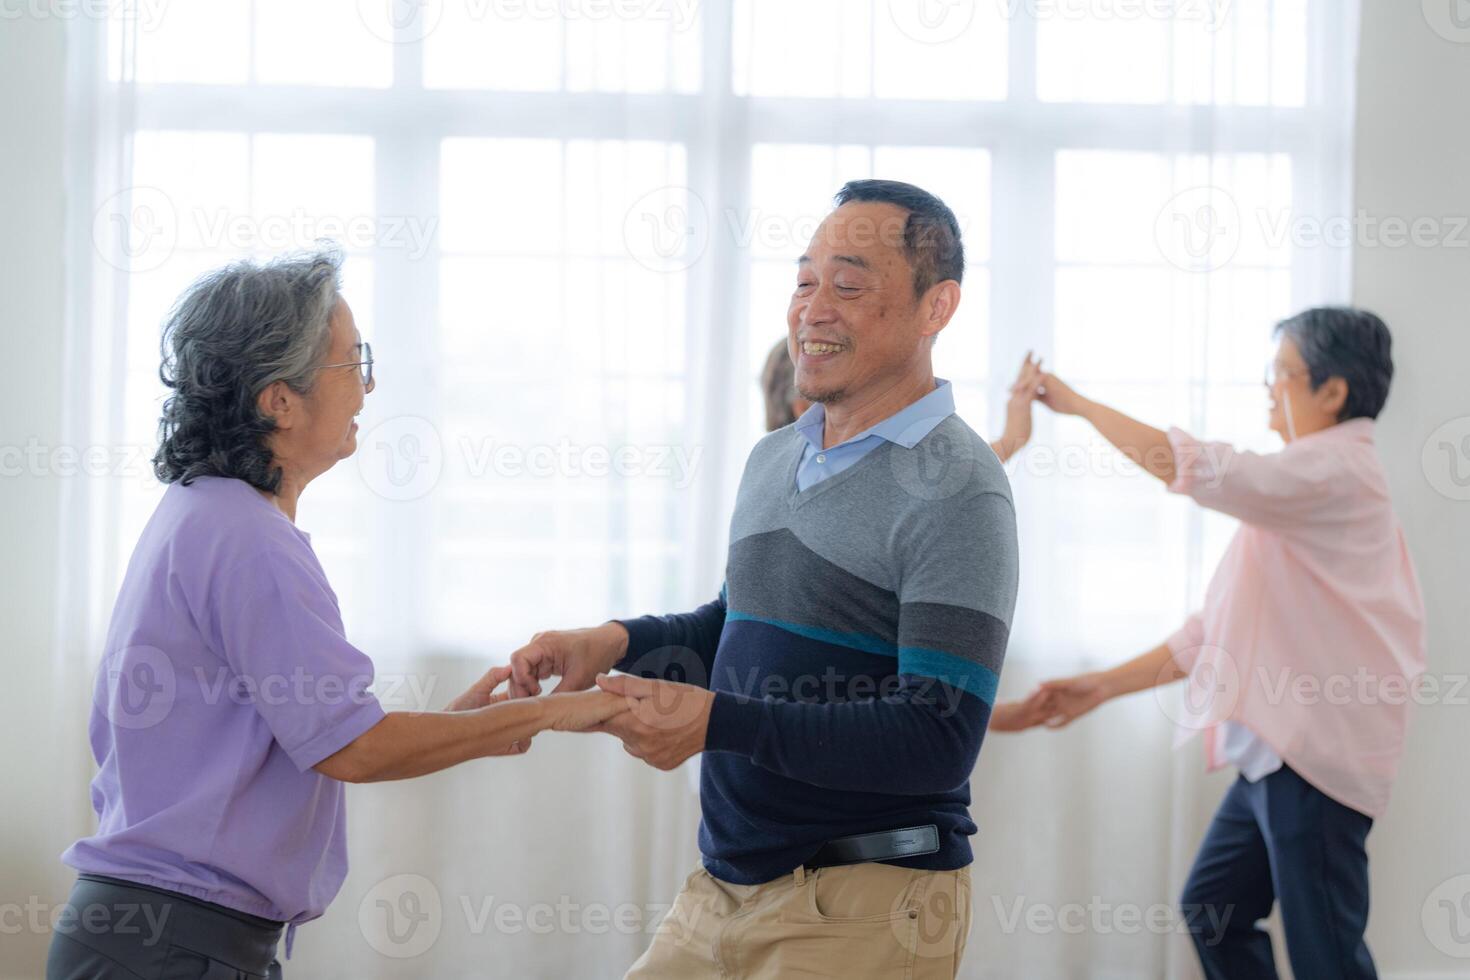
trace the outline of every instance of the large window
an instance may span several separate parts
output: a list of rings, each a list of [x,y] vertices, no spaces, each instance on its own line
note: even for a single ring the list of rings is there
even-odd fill
[[[726,521],[743,457],[760,429],[759,364],[783,331],[796,258],[842,181],[873,175],[912,180],[946,198],[962,220],[969,259],[961,311],[936,348],[938,373],[955,381],[961,414],[982,434],[995,435],[1013,366],[1033,348],[1077,386],[1148,418],[1253,441],[1265,429],[1260,384],[1273,319],[1342,290],[1341,255],[1296,241],[1289,229],[1303,214],[1325,216],[1346,183],[1338,123],[1346,58],[1315,36],[1332,12],[1324,0],[925,3],[921,0],[631,0],[627,2],[198,0],[160,5],[139,1],[113,25],[112,79],[136,78],[124,388],[117,393],[121,442],[151,445],[158,414],[157,327],[172,298],[203,269],[333,237],[346,249],[345,292],[380,361],[357,452],[304,497],[302,518],[335,584],[352,633],[379,653],[503,649],[536,629],[683,606],[718,589]],[[1081,626],[1157,633],[1176,622],[1229,528],[1142,494],[1083,427],[1039,417],[1038,444],[1052,454],[1022,456],[1014,471],[1026,555],[1020,656],[1072,645]],[[117,541],[124,557],[160,491],[145,478],[128,482]],[[1076,622],[1052,623],[1040,594],[1075,596]]]

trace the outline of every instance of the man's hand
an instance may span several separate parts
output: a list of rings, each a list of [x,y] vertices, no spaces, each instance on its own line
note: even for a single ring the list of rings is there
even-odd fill
[[[561,680],[552,693],[579,691],[592,687],[598,674],[611,669],[627,651],[628,632],[620,623],[612,622],[594,628],[536,633],[528,644],[513,652],[510,658],[511,674],[510,696],[515,698],[540,695],[541,681],[551,676],[559,676]]]
[[[1084,413],[1089,404],[1088,400],[1079,394],[1055,375],[1044,371],[1041,375],[1041,392],[1038,397],[1041,402],[1059,415],[1080,415]]]
[[[661,770],[671,770],[704,749],[714,692],[693,685],[621,675],[602,674],[595,679],[601,690],[625,697],[628,710],[612,718],[596,729],[620,737],[628,753]]]

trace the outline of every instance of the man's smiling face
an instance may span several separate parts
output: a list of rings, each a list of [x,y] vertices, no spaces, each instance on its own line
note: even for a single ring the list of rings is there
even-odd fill
[[[914,271],[904,253],[904,231],[908,214],[903,208],[885,202],[850,202],[834,210],[819,226],[798,265],[796,286],[788,310],[788,342],[795,369],[795,384],[802,398],[832,404],[904,376],[927,346],[920,300],[914,294]]]

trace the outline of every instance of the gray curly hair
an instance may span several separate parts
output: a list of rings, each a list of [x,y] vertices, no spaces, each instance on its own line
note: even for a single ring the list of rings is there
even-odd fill
[[[276,423],[258,410],[257,397],[266,387],[280,380],[298,393],[307,394],[315,382],[315,366],[323,360],[330,346],[329,318],[340,296],[341,251],[328,243],[316,250],[288,255],[262,264],[244,260],[203,275],[182,294],[168,314],[162,333],[160,379],[173,393],[165,400],[159,424],[159,448],[152,460],[156,476],[164,483],[182,482],[185,486],[199,476],[235,477],[271,494],[279,489],[281,474],[265,441]]]

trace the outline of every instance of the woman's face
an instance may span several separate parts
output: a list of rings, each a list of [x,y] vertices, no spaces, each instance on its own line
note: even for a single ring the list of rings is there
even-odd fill
[[[302,455],[311,457],[327,468],[355,453],[358,426],[354,418],[361,410],[368,390],[361,382],[361,367],[351,366],[362,359],[361,337],[346,299],[339,299],[330,317],[330,346],[323,363],[336,366],[321,369],[312,390],[304,399],[305,414],[300,432]]]
[[[1314,391],[1309,368],[1292,339],[1282,336],[1268,378],[1269,406],[1269,427],[1287,441],[1320,431],[1336,424],[1346,398],[1346,383],[1340,378],[1330,378]]]

